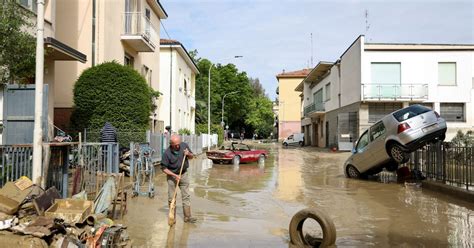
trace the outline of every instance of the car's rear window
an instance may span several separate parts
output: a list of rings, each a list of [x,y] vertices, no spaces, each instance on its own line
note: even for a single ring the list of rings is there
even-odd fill
[[[393,116],[400,122],[404,121],[424,113],[431,111],[430,109],[420,105],[412,105],[412,106],[402,109],[394,113]]]

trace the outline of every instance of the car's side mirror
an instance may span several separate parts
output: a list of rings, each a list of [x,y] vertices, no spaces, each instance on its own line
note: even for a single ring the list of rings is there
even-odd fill
[[[353,150],[351,151],[353,155],[354,154],[357,152],[357,151],[355,147],[351,149]]]

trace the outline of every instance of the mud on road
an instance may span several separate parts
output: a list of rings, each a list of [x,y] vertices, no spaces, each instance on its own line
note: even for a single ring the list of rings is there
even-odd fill
[[[202,156],[190,162],[191,194],[193,215],[199,219],[197,224],[184,224],[180,198],[178,193],[177,214],[177,224],[170,230],[167,224],[167,205],[165,176],[159,171],[155,179],[157,194],[154,199],[143,197],[129,199],[128,213],[123,221],[128,227],[129,233],[135,247],[289,247],[288,225],[293,214],[306,207],[313,207],[323,210],[332,217],[337,229],[337,239],[336,244],[340,247],[388,247],[392,246],[421,247],[470,247],[474,240],[474,205],[430,191],[414,188],[408,188],[400,184],[384,184],[374,181],[353,180],[345,178],[341,166],[350,153],[334,153],[313,148],[281,148],[279,144],[265,145],[270,151],[270,156],[263,165],[253,164],[243,164],[237,167],[230,165],[216,165]]]

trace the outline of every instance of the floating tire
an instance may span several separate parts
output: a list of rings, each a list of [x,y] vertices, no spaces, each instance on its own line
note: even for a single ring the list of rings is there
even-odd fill
[[[336,229],[334,224],[332,220],[323,212],[319,210],[312,208],[308,208],[300,211],[295,214],[292,218],[289,227],[290,240],[291,244],[295,247],[302,247],[306,248],[313,247],[329,247],[334,245],[336,240]],[[322,230],[323,236],[322,238],[316,238],[305,236],[303,233],[303,224],[307,218],[313,219],[319,224]]]

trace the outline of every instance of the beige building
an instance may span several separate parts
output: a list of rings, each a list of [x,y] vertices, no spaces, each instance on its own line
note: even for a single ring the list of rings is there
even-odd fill
[[[160,80],[159,91],[163,94],[158,100],[158,114],[157,116],[158,124],[155,131],[163,132],[165,126],[171,126],[172,131],[177,132],[181,129],[187,129],[194,133],[195,129],[195,82],[196,76],[199,72],[197,66],[185,48],[180,42],[175,40],[161,39],[160,56]]]
[[[277,92],[279,100],[278,117],[278,139],[282,140],[283,139],[294,133],[301,133],[301,103],[300,92],[297,92],[294,90],[308,74],[312,70],[308,69],[303,69],[298,71],[286,72],[284,71],[276,76],[278,83],[278,88]]]
[[[60,64],[66,64],[79,66],[86,62],[87,56],[79,51],[76,43],[63,39],[57,35],[58,18],[57,17],[57,9],[58,1],[54,0],[45,1],[44,26],[44,45],[45,49],[44,72],[44,118],[43,125],[45,137],[51,138],[53,132],[52,123],[54,114],[55,96],[56,89],[61,89],[64,84],[60,81],[56,81],[55,75],[60,69]],[[0,134],[0,144],[17,144],[32,143],[33,139],[34,97],[34,92],[35,86],[32,84],[25,86],[8,85],[2,89],[2,94],[0,94],[0,117],[3,130]],[[36,24],[36,18],[37,8],[35,0],[19,0],[18,4],[22,7],[34,13],[32,22]],[[32,28],[28,31],[34,36],[36,36],[36,28]],[[33,78],[31,83],[35,83]]]
[[[75,81],[84,70],[92,66],[108,61],[116,61],[125,65],[130,65],[142,74],[153,89],[159,89],[160,51],[160,21],[167,18],[167,14],[158,0],[112,0],[106,1],[84,0],[58,0],[56,4],[56,37],[78,49],[87,55],[88,61],[84,64],[70,62],[62,63],[56,65],[55,81],[61,82],[61,87],[54,88],[55,100],[54,106],[55,110],[54,121],[60,128],[68,128],[73,105],[73,89]],[[152,130],[157,124],[157,113],[151,116]]]

